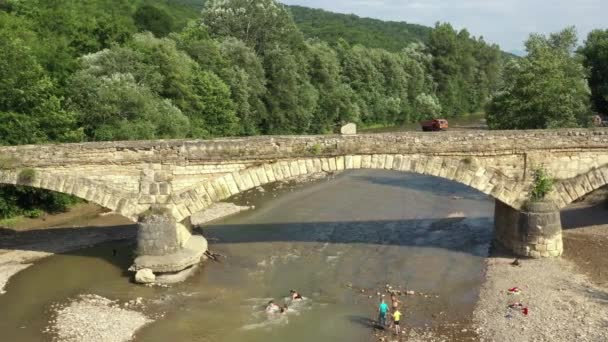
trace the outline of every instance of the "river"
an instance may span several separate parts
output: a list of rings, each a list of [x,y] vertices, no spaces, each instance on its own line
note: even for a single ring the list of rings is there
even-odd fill
[[[456,335],[467,327],[483,280],[484,262],[492,237],[493,201],[486,196],[465,186],[432,177],[388,171],[359,170],[346,172],[331,179],[289,187],[239,199],[255,205],[257,209],[212,223],[203,229],[213,251],[227,256],[221,263],[208,262],[191,278],[184,283],[168,288],[151,288],[130,284],[125,270],[131,260],[132,242],[113,243],[44,259],[14,277],[6,288],[7,294],[0,296],[0,330],[7,341],[31,341],[50,340],[52,336],[43,333],[51,316],[52,306],[81,294],[95,294],[124,301],[142,297],[147,304],[146,314],[160,318],[137,333],[136,341],[265,341],[374,341],[370,319],[375,317],[379,292],[384,293],[387,284],[396,288],[416,291],[414,295],[402,296],[405,325],[419,329],[428,328]],[[264,304],[274,298],[280,305],[291,289],[297,289],[307,299],[291,307],[287,315],[269,319],[263,311]]]

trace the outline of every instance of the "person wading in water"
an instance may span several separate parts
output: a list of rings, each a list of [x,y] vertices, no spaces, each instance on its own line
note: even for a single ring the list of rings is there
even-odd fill
[[[391,294],[392,310],[397,310],[397,309],[401,303],[397,297],[395,293],[393,293]]]
[[[378,321],[378,322],[380,326],[384,329],[386,326],[386,321],[388,310],[388,306],[385,302],[383,298],[379,306]]]
[[[400,318],[402,314],[401,313],[398,309],[394,309],[393,316],[393,323],[395,327],[395,332],[396,334],[400,334],[401,333],[400,324]]]
[[[303,298],[298,292],[294,290],[290,290],[290,293],[292,301],[297,300],[302,300]]]

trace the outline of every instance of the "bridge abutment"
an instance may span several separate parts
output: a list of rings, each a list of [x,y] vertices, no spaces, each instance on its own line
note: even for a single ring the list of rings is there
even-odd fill
[[[495,233],[495,241],[515,254],[521,256],[536,258],[553,257],[560,257],[563,251],[562,228],[560,214],[558,207],[553,202],[533,202],[529,203],[521,210],[517,210],[496,199],[494,225]]]
[[[148,276],[152,271],[153,276],[140,277],[136,275],[136,282],[156,282],[163,283],[180,281],[193,270],[193,266],[199,263],[207,250],[207,241],[202,235],[192,235],[189,228],[175,220],[168,211],[157,210],[152,212],[148,212],[141,216],[138,222],[137,245],[137,256],[130,270],[137,272],[144,270]]]

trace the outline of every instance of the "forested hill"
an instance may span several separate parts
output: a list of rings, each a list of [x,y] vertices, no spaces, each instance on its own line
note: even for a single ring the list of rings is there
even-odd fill
[[[391,51],[399,51],[411,43],[418,42],[427,42],[431,31],[430,27],[402,22],[384,21],[376,19],[364,18],[352,15],[334,13],[319,9],[314,9],[298,6],[289,6],[295,21],[306,37],[312,38],[317,37],[332,44],[342,38],[351,44],[360,44],[368,47],[385,49]]]
[[[335,44],[341,37],[351,45],[358,44],[373,48],[380,48],[394,52],[399,51],[411,43],[420,42],[427,43],[432,28],[425,26],[403,22],[385,21],[369,18],[365,18],[350,14],[343,14],[299,6],[287,6],[292,14],[295,22],[306,38],[318,38],[331,44]],[[166,9],[178,22],[182,23],[190,19],[198,18],[201,11],[204,7],[205,0],[175,0],[171,1],[155,0],[147,0],[147,2]],[[186,13],[183,8],[189,8],[192,12]]]

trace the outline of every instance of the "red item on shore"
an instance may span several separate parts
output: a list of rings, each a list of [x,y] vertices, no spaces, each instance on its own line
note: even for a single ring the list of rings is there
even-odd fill
[[[528,315],[528,309],[527,307],[522,309],[522,313],[526,316]]]
[[[517,287],[512,287],[514,288],[508,289],[508,293],[511,294],[518,294],[522,291]]]

